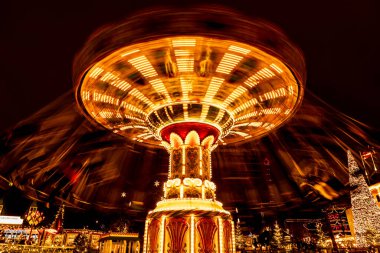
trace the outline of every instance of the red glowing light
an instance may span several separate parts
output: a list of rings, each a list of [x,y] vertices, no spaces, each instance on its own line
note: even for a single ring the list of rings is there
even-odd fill
[[[178,123],[170,125],[162,129],[160,133],[163,140],[170,142],[170,134],[173,133],[173,132],[177,134],[184,140],[189,132],[193,130],[197,132],[199,136],[201,141],[206,137],[212,135],[214,136],[215,143],[218,138],[220,133],[218,129],[215,127],[208,124],[196,122],[184,122],[182,123]]]

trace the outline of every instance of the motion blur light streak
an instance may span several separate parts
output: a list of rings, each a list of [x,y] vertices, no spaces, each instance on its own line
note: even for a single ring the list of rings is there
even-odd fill
[[[8,189],[9,181],[35,198],[54,203],[64,199],[79,207],[83,207],[81,203],[74,201],[74,196],[99,208],[126,209],[118,197],[122,189],[131,192],[130,199],[145,202],[143,209],[136,210],[142,215],[154,205],[150,185],[158,178],[165,179],[167,158],[161,150],[138,146],[118,136],[96,128],[83,119],[77,112],[71,100],[72,93],[68,93],[35,115],[17,125],[11,133],[3,136],[1,161],[2,189]],[[281,129],[257,142],[233,146],[220,147],[214,151],[213,162],[218,169],[213,171],[215,183],[219,186],[218,194],[221,200],[229,209],[240,203],[249,202],[251,208],[260,210],[263,203],[267,211],[279,203],[288,203],[290,209],[303,203],[302,197],[307,195],[313,200],[317,200],[323,203],[323,198],[311,186],[323,181],[341,195],[345,193],[344,187],[348,182],[348,177],[344,154],[347,147],[366,147],[366,142],[376,146],[366,134],[370,129],[319,102],[311,96],[307,96],[299,111],[292,120]],[[267,192],[268,185],[264,185],[261,178],[265,170],[263,162],[264,157],[269,157],[272,183],[279,193],[274,199],[257,192]],[[65,172],[69,167],[71,171],[83,171],[75,183],[82,186],[82,191],[73,191],[74,186]],[[233,186],[243,183],[239,178],[246,178],[245,190]],[[294,185],[303,186],[300,193]],[[231,180],[220,182],[225,178],[233,178]],[[153,195],[156,200],[159,195]],[[38,191],[46,194],[41,195]]]
[[[26,192],[30,197],[55,204],[63,199],[72,206],[80,208],[97,208],[103,210],[124,210],[129,214],[142,220],[162,194],[152,189],[153,182],[158,179],[163,181],[167,179],[166,169],[167,159],[165,151],[140,145],[88,123],[78,113],[72,100],[74,94],[70,92],[44,108],[38,113],[18,124],[12,131],[3,136],[1,162],[2,188],[7,189],[11,183]],[[373,143],[366,132],[369,128],[334,110],[306,92],[303,104],[293,118],[281,128],[257,141],[220,147],[214,151],[213,164],[217,169],[213,171],[214,183],[219,186],[217,193],[226,210],[233,210],[237,204],[242,215],[254,215],[251,211],[275,213],[278,206],[285,211],[307,204],[303,197],[322,205],[345,194],[348,177],[345,161],[345,151],[349,146],[354,150],[366,147],[367,143],[377,147],[377,143]],[[150,86],[152,82],[145,82],[143,71],[131,73],[127,76],[118,76],[113,71],[113,67],[123,69],[124,65],[115,65],[111,65],[101,71],[94,69],[91,76],[93,82],[99,79],[99,90],[115,91],[114,96],[99,98],[99,103],[112,113],[111,120],[101,119],[111,129],[134,135],[145,143],[144,134],[148,132],[148,127],[141,122],[145,117],[143,108],[157,109],[158,119],[171,119],[175,104],[160,111],[155,106],[155,100],[168,99],[164,96],[146,96],[137,88],[131,90],[132,85]],[[250,96],[245,90],[260,89],[262,83],[270,84],[272,76],[290,75],[283,65],[271,62],[251,72],[245,69],[253,68],[252,61],[246,61],[236,73],[229,71],[227,77],[210,77],[219,81],[215,86],[218,90],[209,93],[209,99],[213,100],[221,87],[232,81],[244,82],[239,92],[230,88],[223,95],[224,100],[219,103],[221,108],[234,107],[233,116],[252,118],[248,121],[235,122],[232,131],[239,132],[251,124],[252,129],[265,128],[266,121],[257,119],[255,115],[249,115],[250,108],[257,106],[257,114],[263,110],[277,108],[270,105],[266,108],[258,105],[265,100],[264,90],[261,97],[251,97],[245,103],[230,105],[242,96]],[[187,40],[171,40],[171,47],[190,51],[190,56],[169,53],[173,64],[183,57],[187,64],[193,52],[195,59],[190,61],[195,67],[199,57],[207,61],[207,52],[196,55],[197,39],[192,39],[186,34]],[[188,105],[192,105],[191,94],[198,86],[211,87],[211,85],[193,82],[192,77],[184,76],[178,83],[178,92],[186,90],[188,94]],[[231,54],[241,55],[244,59],[253,52],[238,43],[223,47]],[[119,52],[122,63],[140,56],[142,50],[126,48],[125,52]],[[206,73],[218,67],[222,57],[215,59],[211,51],[209,60],[214,64],[199,73]],[[120,104],[127,91],[139,105]],[[91,103],[96,100],[93,92],[80,93],[85,103]],[[157,58],[146,58],[154,63],[161,59],[169,66],[173,66],[165,56],[167,52],[163,51]],[[118,112],[124,121],[136,121],[131,125],[124,125],[117,129],[112,128],[118,123]],[[288,97],[294,97],[297,90],[288,89],[279,85]],[[216,113],[215,121],[220,123],[227,114]],[[204,108],[210,111],[212,105],[206,104],[199,111],[201,116]],[[122,191],[128,192],[128,197],[123,200],[119,196]],[[270,102],[278,93],[267,93]],[[89,110],[89,113],[101,116],[101,111]],[[270,166],[263,164],[265,157],[271,161]],[[185,77],[188,85],[185,89],[181,82]],[[165,78],[169,79],[177,71],[173,70]],[[291,75],[284,81],[294,83]],[[70,180],[72,173],[79,176],[74,180]],[[187,73],[186,63],[180,73]],[[273,114],[271,120],[282,121]],[[147,76],[154,79],[146,68]],[[153,137],[146,142],[156,142]],[[137,204],[127,205],[130,200]],[[144,24],[141,19],[133,21]],[[104,73],[114,74],[111,78]],[[232,180],[221,182],[228,177]],[[285,108],[280,115],[286,114]],[[237,133],[236,138],[243,139]],[[88,48],[89,53],[95,48]],[[165,65],[157,71],[165,69]]]

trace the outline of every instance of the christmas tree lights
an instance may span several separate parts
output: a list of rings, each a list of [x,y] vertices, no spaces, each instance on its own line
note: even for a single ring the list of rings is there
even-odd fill
[[[357,247],[367,247],[372,244],[372,240],[369,239],[367,235],[373,233],[368,233],[368,230],[375,231],[380,231],[380,209],[375,203],[369,189],[364,177],[359,168],[353,156],[349,150],[347,153],[348,158],[349,180],[351,189],[350,193],[351,197],[352,213],[353,213],[356,242]]]
[[[243,233],[242,233],[239,220],[238,220],[235,231],[235,244],[237,249],[244,249],[245,247],[245,239]]]
[[[271,241],[271,246],[276,249],[283,248],[283,235],[282,231],[277,222],[275,222],[273,230],[273,235]]]

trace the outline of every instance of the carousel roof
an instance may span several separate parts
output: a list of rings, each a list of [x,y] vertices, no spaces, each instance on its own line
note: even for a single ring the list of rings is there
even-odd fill
[[[229,10],[199,8],[185,11],[177,10],[165,10],[150,12],[132,17],[121,23],[106,27],[94,34],[86,43],[84,48],[75,59],[74,68],[78,103],[88,117],[113,132],[139,142],[158,145],[162,139],[161,132],[164,128],[174,124],[186,122],[207,123],[220,131],[219,141],[224,144],[244,141],[262,136],[281,125],[294,114],[302,99],[305,79],[305,67],[302,54],[286,37],[278,28],[261,20],[251,20]],[[160,28],[152,30],[151,25],[157,26],[156,22],[160,23]]]

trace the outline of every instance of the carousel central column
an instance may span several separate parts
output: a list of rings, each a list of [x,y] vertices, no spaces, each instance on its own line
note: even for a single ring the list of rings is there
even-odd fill
[[[163,139],[162,144],[170,154],[168,179],[164,186],[163,200],[157,203],[157,207],[148,214],[144,238],[145,242],[144,253],[157,253],[203,252],[207,253],[218,252],[234,252],[233,243],[233,223],[230,213],[224,210],[221,203],[216,200],[216,186],[211,180],[211,151],[216,148],[215,141],[219,134],[218,129],[206,124],[201,123],[187,124],[183,127],[179,124],[165,128],[161,132]]]

